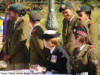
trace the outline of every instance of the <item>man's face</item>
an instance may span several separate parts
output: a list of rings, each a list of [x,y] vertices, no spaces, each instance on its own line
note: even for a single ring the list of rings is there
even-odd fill
[[[70,20],[73,15],[73,9],[67,9],[62,12],[62,13],[65,19]]]
[[[81,20],[86,20],[88,17],[86,13],[84,12],[79,12],[78,14]]]
[[[14,11],[9,11],[10,20],[14,21],[17,13],[13,12]]]
[[[83,17],[85,14],[85,12],[80,12],[77,14],[81,17]]]

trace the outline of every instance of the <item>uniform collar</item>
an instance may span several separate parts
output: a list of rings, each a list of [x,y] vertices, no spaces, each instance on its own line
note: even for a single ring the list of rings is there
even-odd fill
[[[91,20],[89,19],[86,20],[87,22]]]
[[[71,22],[75,16],[74,14],[69,21]]]
[[[87,23],[91,22],[90,21],[90,19],[86,20]]]
[[[80,52],[86,45],[85,44],[80,47]]]
[[[15,22],[16,25],[17,23],[18,22],[20,18],[18,17],[16,21]]]
[[[55,49],[55,47],[51,49],[50,51],[51,55],[54,51]]]
[[[84,25],[85,22],[86,24],[90,22],[90,19],[85,20],[81,21]]]
[[[20,18],[19,16],[15,22],[14,27],[15,28],[16,28],[16,24],[19,22]]]

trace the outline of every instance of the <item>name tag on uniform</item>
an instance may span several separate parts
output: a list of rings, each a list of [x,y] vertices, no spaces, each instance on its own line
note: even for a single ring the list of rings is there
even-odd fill
[[[57,56],[56,55],[52,55],[51,58],[50,62],[55,63],[57,62]]]

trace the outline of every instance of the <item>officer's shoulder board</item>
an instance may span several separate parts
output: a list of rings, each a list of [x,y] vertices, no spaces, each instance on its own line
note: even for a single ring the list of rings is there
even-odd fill
[[[89,27],[95,23],[91,21],[88,23],[88,27]]]
[[[33,33],[34,33],[40,38],[41,38],[44,32],[41,26],[37,26],[33,29]]]
[[[97,47],[95,45],[91,45],[90,47],[91,49],[95,49]]]
[[[90,21],[89,23],[90,25],[94,24],[94,22]]]

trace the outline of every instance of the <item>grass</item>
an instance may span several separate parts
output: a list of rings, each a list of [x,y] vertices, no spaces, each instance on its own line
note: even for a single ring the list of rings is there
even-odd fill
[[[92,13],[92,19],[95,24],[96,25],[97,25],[98,30],[97,28],[98,34],[97,32],[98,36],[97,47],[98,50],[100,50],[100,32],[99,34],[100,30],[100,15],[99,11],[100,13],[100,8],[95,8]],[[55,12],[56,10],[56,15],[59,26],[58,32],[59,31],[62,35],[62,22],[63,18],[62,14],[57,10],[59,10],[59,6],[61,5],[57,4],[56,3]],[[47,15],[48,11],[47,13],[48,9],[47,7],[44,7],[43,11],[44,9],[44,12],[42,12],[46,14],[43,15],[43,19],[41,23],[43,25],[45,25],[47,17],[48,13]],[[80,5],[80,3],[74,2],[73,1],[74,9],[75,11]],[[61,35],[60,37],[62,38]]]
[[[99,11],[100,13],[100,8],[95,8],[92,13],[92,19],[95,24],[96,24],[98,29],[97,28],[98,32],[97,34],[99,34],[98,36],[97,46],[97,50],[98,48],[100,51],[100,33],[99,33],[100,31],[100,18],[99,20],[100,16],[100,15]],[[55,9],[57,19],[59,27],[58,31],[62,34],[62,22],[63,18],[62,14],[58,11],[59,9],[60,4],[56,4]],[[41,10],[42,17],[43,17],[41,21],[41,25],[44,25],[45,26],[47,20],[48,12],[48,7],[49,6],[45,5],[43,6],[43,10]],[[72,2],[73,6],[74,6],[74,10],[76,10],[81,4],[78,2]],[[0,13],[0,16],[3,15],[5,14],[3,13],[4,14]],[[60,37],[62,38],[61,35]]]

